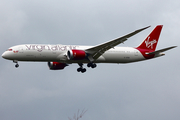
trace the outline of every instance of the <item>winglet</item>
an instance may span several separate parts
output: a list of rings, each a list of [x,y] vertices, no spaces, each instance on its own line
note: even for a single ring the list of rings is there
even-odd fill
[[[144,30],[152,26],[147,26],[147,27],[139,29],[129,34],[122,37],[123,38],[128,38]]]
[[[146,29],[152,26],[148,26],[146,27],[138,30],[140,30],[141,31]]]

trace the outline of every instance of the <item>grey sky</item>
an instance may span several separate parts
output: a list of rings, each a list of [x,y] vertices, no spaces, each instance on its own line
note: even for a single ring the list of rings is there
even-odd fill
[[[34,119],[51,120],[68,120],[68,117],[72,117],[78,110],[89,109],[80,120],[134,120],[150,120],[154,119],[159,120],[180,120],[180,110],[180,72],[179,65],[180,58],[178,55],[179,47],[172,50],[167,51],[165,56],[156,59],[140,62],[128,64],[98,64],[97,69],[87,69],[87,72],[83,74],[76,72],[78,65],[73,64],[61,71],[49,71],[47,63],[25,62],[19,62],[20,66],[17,70],[12,62],[1,58],[0,63],[1,67],[0,72],[0,120],[30,120]],[[78,0],[74,1],[62,0],[15,0],[0,0],[0,40],[1,44],[0,50],[2,54],[8,48],[15,45],[28,43],[57,44],[90,45],[96,45],[124,35],[137,29],[151,25],[151,27],[131,38],[124,44],[118,46],[138,46],[144,39],[154,28],[157,24],[164,24],[157,49],[159,49],[175,45],[179,46],[180,42],[180,37],[179,33],[180,29],[180,1],[176,0],[172,1],[168,0],[148,0],[150,1],[138,0],[121,1],[117,0],[96,0],[86,1]]]

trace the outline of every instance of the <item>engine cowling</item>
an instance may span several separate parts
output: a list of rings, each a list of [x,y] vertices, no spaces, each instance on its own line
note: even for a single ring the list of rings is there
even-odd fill
[[[50,70],[59,70],[63,69],[67,66],[69,66],[65,63],[55,62],[48,62],[48,66]]]
[[[87,55],[85,51],[81,50],[68,50],[67,54],[67,58],[70,60],[80,60],[85,59]]]

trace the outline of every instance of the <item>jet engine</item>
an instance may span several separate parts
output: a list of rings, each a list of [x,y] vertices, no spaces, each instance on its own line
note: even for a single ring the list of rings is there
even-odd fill
[[[70,60],[80,60],[85,59],[87,55],[85,51],[81,50],[68,50],[67,54],[67,58]]]
[[[50,70],[59,70],[63,69],[67,66],[69,66],[65,63],[55,62],[48,62],[48,66]]]

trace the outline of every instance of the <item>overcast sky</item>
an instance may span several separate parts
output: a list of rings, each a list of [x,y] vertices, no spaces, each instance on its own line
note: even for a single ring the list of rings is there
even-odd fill
[[[76,71],[79,65],[73,64],[67,67],[63,70],[55,71],[50,71],[46,63],[26,62],[19,62],[20,66],[18,69],[14,67],[15,64],[11,61],[0,58],[0,120],[68,120],[68,117],[73,118],[74,113],[77,113],[78,109],[87,111],[80,120],[180,120],[180,67],[179,47],[178,47],[166,52],[165,56],[151,60],[128,64],[98,64],[97,68],[93,69],[87,69],[87,72],[83,74]],[[42,44],[51,44],[96,45],[108,41],[126,34],[138,29],[151,25],[148,29],[132,37],[127,42],[118,46],[127,46],[134,47],[139,45],[154,28],[155,26],[160,24],[164,25],[157,48],[160,49],[176,45],[180,45],[180,0],[130,0],[126,1],[118,0],[88,0],[90,1],[77,0],[0,0],[0,50],[1,54],[10,47],[16,45],[29,43]]]

